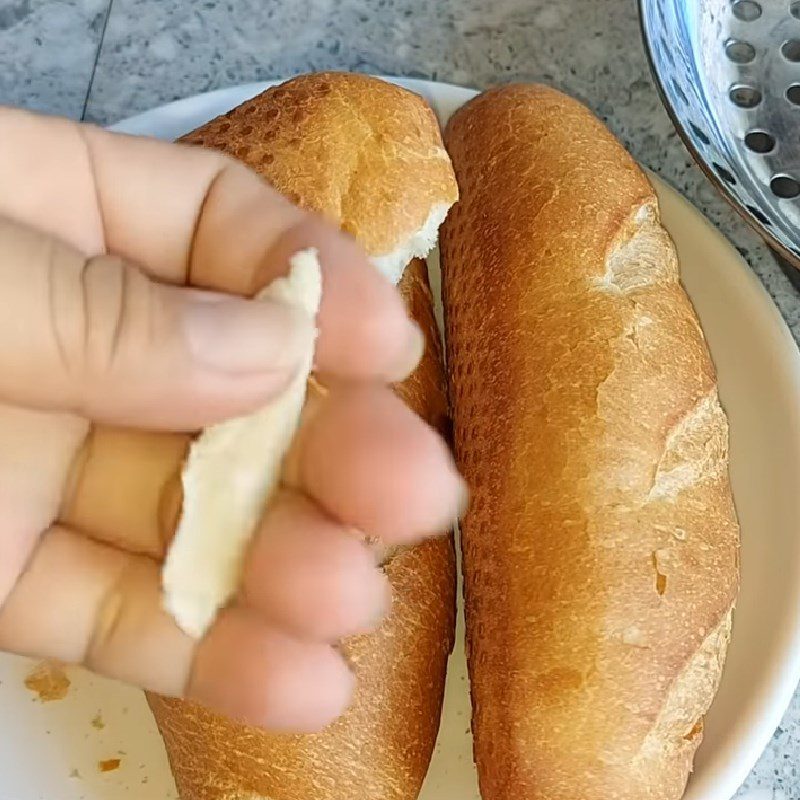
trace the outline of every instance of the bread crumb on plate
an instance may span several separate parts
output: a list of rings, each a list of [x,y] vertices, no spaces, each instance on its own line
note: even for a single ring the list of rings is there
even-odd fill
[[[25,677],[24,684],[27,689],[36,694],[41,702],[48,702],[63,699],[67,694],[71,683],[62,666],[56,662],[48,661],[42,661]]]

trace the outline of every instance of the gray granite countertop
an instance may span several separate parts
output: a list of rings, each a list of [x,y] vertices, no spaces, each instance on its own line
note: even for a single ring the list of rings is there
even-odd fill
[[[0,0],[0,102],[107,123],[174,99],[225,86],[328,68],[436,79],[477,87],[511,79],[549,81],[588,102],[640,161],[661,175],[694,203],[730,238],[761,278],[795,334],[800,339],[800,304],[797,294],[762,243],[721,200],[680,143],[653,87],[641,44],[634,0],[305,0]],[[740,794],[761,798],[800,799],[800,693]]]

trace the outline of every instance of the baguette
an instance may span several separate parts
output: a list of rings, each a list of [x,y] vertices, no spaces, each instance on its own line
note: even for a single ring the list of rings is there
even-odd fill
[[[346,641],[342,647],[356,674],[356,694],[348,713],[325,731],[313,736],[274,735],[241,725],[186,701],[148,694],[182,800],[353,800],[376,797],[409,800],[416,797],[428,767],[438,729],[447,660],[454,640],[455,556],[451,537],[385,553],[383,563],[393,590],[392,612],[380,631]],[[415,372],[395,390],[429,424],[444,431],[448,415],[439,341],[425,263],[412,257],[428,253],[441,221],[458,193],[434,114],[420,97],[378,79],[346,74],[318,74],[297,78],[270,90],[183,138],[186,143],[218,149],[242,160],[299,205],[322,214],[356,236],[379,268],[397,282],[410,312],[427,336],[427,351]],[[81,457],[62,515],[63,521],[84,530],[137,532],[142,550],[160,558],[172,535],[181,505],[180,475],[189,437],[95,428]],[[253,276],[230,276],[221,269],[214,275],[193,276],[205,286],[232,292],[252,284]],[[113,461],[123,464],[125,483],[119,490],[120,471],[108,468]]]
[[[232,721],[194,703],[147,693],[147,699],[163,738],[181,800],[398,800],[416,799],[428,769],[439,727],[447,662],[453,646],[455,618],[455,553],[451,537],[432,540],[385,555],[383,565],[393,593],[391,613],[376,632],[344,641],[342,651],[352,666],[357,682],[352,704],[343,717],[318,735],[273,735]],[[398,395],[425,420],[443,432],[448,418],[439,342],[425,262],[416,258],[406,269],[399,286],[411,313],[427,335],[426,354],[413,374],[395,388]]]
[[[541,86],[511,85],[484,93],[455,114],[445,134],[462,195],[441,232],[448,368],[456,457],[474,495],[462,527],[468,660],[473,707],[474,749],[483,800],[674,800],[682,795],[722,669],[738,585],[738,527],[729,484],[727,422],[717,398],[716,377],[699,323],[680,283],[674,247],[660,223],[656,197],[645,175],[601,123],[578,102]]]

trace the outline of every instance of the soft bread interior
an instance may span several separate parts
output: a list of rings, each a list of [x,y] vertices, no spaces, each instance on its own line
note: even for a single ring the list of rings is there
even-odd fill
[[[398,284],[409,262],[414,258],[425,258],[436,245],[440,226],[446,217],[451,205],[446,203],[433,204],[422,227],[409,238],[397,246],[394,250],[382,255],[372,256],[371,260],[380,271],[394,284]]]
[[[306,395],[306,383],[313,367],[314,343],[310,342],[302,365],[289,385],[264,407],[248,415],[224,421],[205,429],[192,444],[182,471],[183,497],[181,517],[163,568],[164,604],[179,626],[191,637],[202,637],[220,609],[234,594],[239,584],[244,555],[264,509],[278,485],[282,464],[298,426]],[[290,274],[268,285],[258,296],[299,308],[314,320],[320,304],[322,287],[321,271],[315,250],[301,251],[292,258]]]

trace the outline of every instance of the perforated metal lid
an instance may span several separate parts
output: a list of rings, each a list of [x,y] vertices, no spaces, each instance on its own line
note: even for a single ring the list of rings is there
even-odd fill
[[[640,0],[641,23],[651,64],[665,102],[682,137],[701,166],[740,212],[786,258],[800,268],[800,0]]]

